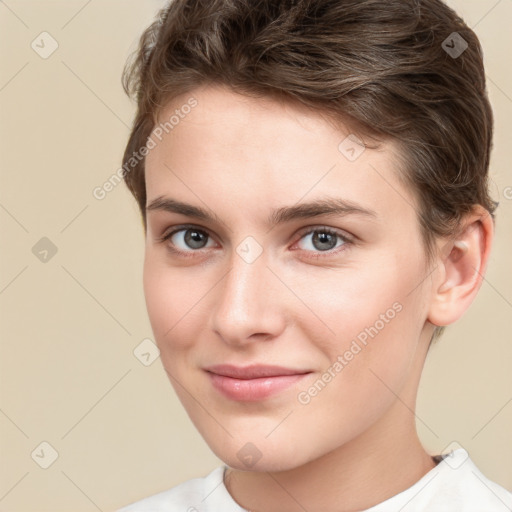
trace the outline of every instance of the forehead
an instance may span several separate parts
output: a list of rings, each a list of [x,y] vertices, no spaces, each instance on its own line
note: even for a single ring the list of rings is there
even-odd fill
[[[219,203],[218,193],[222,192],[239,206],[254,207],[253,212],[296,203],[303,200],[329,195],[357,202],[388,217],[415,214],[415,203],[412,193],[398,179],[398,148],[392,141],[382,142],[378,149],[369,149],[356,143],[348,124],[335,125],[313,109],[268,98],[254,98],[238,94],[224,87],[210,86],[197,89],[174,100],[159,115],[160,137],[152,136],[156,144],[146,158],[146,181],[148,204],[157,197],[169,195],[197,204],[199,195],[207,203]]]
[[[281,147],[293,143],[292,135],[298,141],[307,136],[308,146],[312,144],[317,146],[328,134],[338,139],[340,135],[347,135],[352,132],[343,119],[338,119],[335,126],[332,116],[328,117],[325,112],[304,105],[299,102],[271,97],[252,97],[238,93],[223,85],[201,86],[190,93],[181,95],[168,104],[159,114],[159,126],[165,127],[165,123],[174,118],[171,131],[173,136],[188,135],[189,130],[193,129],[197,135],[204,135],[209,144],[217,144],[221,147],[226,146],[232,151],[241,146],[258,145],[267,148]],[[191,108],[187,107],[191,103],[195,105]]]

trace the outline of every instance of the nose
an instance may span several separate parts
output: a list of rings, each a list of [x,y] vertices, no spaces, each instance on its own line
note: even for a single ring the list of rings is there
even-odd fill
[[[267,266],[267,259],[264,252],[254,261],[249,263],[235,252],[230,261],[230,269],[215,288],[213,299],[211,322],[214,332],[227,344],[239,348],[258,340],[263,341],[269,341],[277,337],[284,330],[286,322],[283,292],[284,286],[275,275]]]

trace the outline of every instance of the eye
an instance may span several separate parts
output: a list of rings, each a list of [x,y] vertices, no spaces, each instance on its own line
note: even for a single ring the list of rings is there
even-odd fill
[[[331,256],[337,253],[341,250],[345,250],[347,245],[349,245],[352,241],[349,237],[336,230],[326,227],[314,227],[303,233],[301,238],[298,243],[300,249],[310,252],[318,252],[312,257],[321,257],[325,255],[320,253],[327,253],[325,256]]]
[[[198,250],[211,247],[216,245],[208,245],[209,240],[213,242],[210,238],[209,234],[205,231],[192,226],[181,226],[181,227],[170,232],[157,239],[158,242],[164,242],[168,241],[172,242],[168,246],[169,250],[176,253],[187,256],[192,256],[194,252],[197,252]]]
[[[314,258],[331,256],[347,248],[353,241],[345,234],[331,228],[323,226],[316,226],[302,232],[300,240],[296,244],[301,250],[311,253],[309,256]],[[161,243],[169,241],[167,245],[168,250],[183,257],[192,257],[203,249],[215,247],[215,244],[207,231],[193,226],[179,226],[156,240]]]

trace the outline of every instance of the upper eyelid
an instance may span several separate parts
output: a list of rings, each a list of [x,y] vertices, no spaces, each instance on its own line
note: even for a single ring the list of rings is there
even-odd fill
[[[195,229],[202,232],[206,233],[210,238],[216,238],[218,237],[213,237],[209,229],[197,225],[190,224],[178,225],[171,228],[165,231],[163,235],[157,238],[160,240],[170,237],[179,232],[188,230],[189,229]]]

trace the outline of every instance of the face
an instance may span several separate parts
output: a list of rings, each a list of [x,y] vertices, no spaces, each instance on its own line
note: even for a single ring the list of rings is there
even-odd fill
[[[348,444],[390,412],[398,392],[411,382],[413,362],[424,342],[429,294],[426,263],[413,194],[402,185],[396,174],[397,150],[389,141],[375,151],[346,140],[351,131],[335,128],[316,112],[266,99],[252,99],[222,88],[209,86],[176,100],[161,114],[164,123],[179,109],[179,121],[153,138],[156,144],[146,158],[147,227],[144,269],[144,289],[149,317],[165,370],[189,416],[214,453],[233,468],[247,469],[250,459],[258,470],[276,471],[294,468]]]

